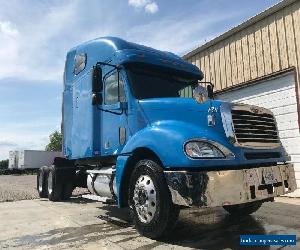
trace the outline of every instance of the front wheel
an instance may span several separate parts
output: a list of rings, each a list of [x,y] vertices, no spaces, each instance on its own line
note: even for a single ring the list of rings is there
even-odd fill
[[[253,202],[246,203],[242,204],[232,205],[223,206],[224,209],[228,212],[233,215],[240,216],[247,215],[251,214],[255,212],[261,207],[262,203],[261,201],[255,201]]]
[[[130,180],[129,197],[129,203],[133,218],[134,223],[138,231],[143,235],[150,238],[155,239],[159,238],[171,232],[176,223],[179,213],[179,207],[175,206],[172,202],[171,196],[163,174],[162,168],[155,162],[151,160],[141,160],[136,165]]]

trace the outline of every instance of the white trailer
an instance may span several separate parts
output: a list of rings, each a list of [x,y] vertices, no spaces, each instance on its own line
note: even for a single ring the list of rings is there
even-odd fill
[[[52,151],[32,150],[23,150],[19,152],[18,169],[34,169],[39,168],[42,166],[48,166],[52,164],[53,164],[54,158],[57,157],[62,157],[62,152]]]
[[[9,160],[8,169],[17,169],[18,167],[18,158],[19,152],[17,151],[9,151]]]

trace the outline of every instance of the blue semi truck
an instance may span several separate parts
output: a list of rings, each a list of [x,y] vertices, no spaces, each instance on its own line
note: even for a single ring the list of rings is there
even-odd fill
[[[87,42],[72,49],[67,53],[65,65],[62,115],[63,151],[65,158],[55,158],[53,165],[40,168],[37,180],[37,186],[40,196],[55,201],[69,199],[75,186],[87,187],[92,194],[103,197],[115,202],[118,207],[129,207],[136,227],[141,234],[151,238],[158,238],[170,233],[175,224],[181,208],[192,207],[214,207],[221,206],[233,215],[247,215],[257,210],[263,202],[273,201],[274,197],[295,191],[296,184],[293,166],[279,139],[276,122],[272,112],[264,108],[241,104],[234,104],[213,99],[213,84],[201,82],[203,74],[198,68],[172,53],[157,50],[112,37],[104,37]],[[183,93],[194,93],[184,97]]]

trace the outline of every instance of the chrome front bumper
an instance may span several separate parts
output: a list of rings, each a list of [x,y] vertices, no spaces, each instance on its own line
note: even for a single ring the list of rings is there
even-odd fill
[[[215,207],[219,206],[244,203],[259,200],[268,199],[295,191],[297,189],[293,164],[283,164],[266,167],[262,167],[236,170],[210,171],[202,171],[198,172],[186,171],[165,171],[164,173],[172,198],[174,204],[191,207],[193,206],[202,207]]]

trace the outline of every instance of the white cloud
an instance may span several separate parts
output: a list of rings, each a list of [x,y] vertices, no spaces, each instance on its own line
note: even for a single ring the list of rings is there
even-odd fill
[[[48,136],[46,133],[33,133],[26,135],[22,133],[16,133],[6,132],[4,136],[2,133],[0,133],[2,138],[3,138],[0,142],[0,160],[4,159],[8,159],[8,157],[9,151],[14,150],[30,149],[43,150],[49,141]]]
[[[43,150],[49,141],[49,136],[55,129],[59,129],[58,121],[54,119],[46,121],[42,118],[40,120],[19,122],[21,123],[8,124],[1,126],[0,135],[1,140],[0,141],[0,159],[8,159],[8,152],[12,150],[33,149],[39,150]]]
[[[5,58],[5,60],[0,60],[0,79],[10,78],[11,77],[29,80],[53,80],[61,83],[62,81],[64,59],[66,51],[69,47],[65,48],[59,44],[51,43],[51,40],[59,36],[63,36],[64,30],[73,26],[72,21],[76,12],[72,3],[49,8],[42,16],[34,16],[30,19],[27,15],[27,19],[23,24],[19,24],[20,28],[10,20],[4,20],[0,21],[0,39],[1,43],[0,52],[0,58]]]
[[[152,0],[129,0],[128,3],[131,7],[132,6],[137,9],[144,9],[145,11],[145,12],[153,14],[157,12],[159,10],[158,6],[156,2]]]
[[[129,5],[130,5],[136,8],[141,8],[145,6],[149,1],[150,0],[130,0],[128,1]]]
[[[150,3],[145,6],[145,11],[152,14],[156,13],[158,10],[158,5],[154,2]]]
[[[17,144],[11,141],[4,140],[0,140],[0,148],[3,147],[13,147],[17,146]]]
[[[187,16],[179,22],[176,20],[177,16],[173,16],[159,20],[154,20],[146,24],[137,25],[126,32],[126,37],[130,38],[134,38],[135,42],[158,49],[168,51],[179,54],[182,54],[202,44],[207,40],[210,40],[218,34],[213,30],[209,31],[208,27],[233,17],[236,14],[232,12],[228,12],[216,15],[213,11],[212,13],[208,13],[204,19],[194,15]],[[161,27],[158,30],[157,27]]]
[[[16,27],[16,26],[11,23],[12,22],[6,21],[0,21],[0,33],[2,33],[2,34],[14,37],[18,35],[19,33],[19,32]]]
[[[76,1],[68,1],[58,5],[39,3],[26,13],[20,11],[19,9],[26,9],[27,5],[25,1],[21,4],[16,1],[12,1],[11,4],[6,3],[0,11],[0,39],[1,43],[0,50],[0,58],[5,58],[5,60],[0,60],[0,79],[13,78],[18,78],[24,80],[50,80],[62,84],[62,79],[66,52],[72,47],[86,40],[93,39],[97,37],[108,35],[122,35],[124,29],[120,28],[117,17],[121,13],[116,13],[104,17],[102,21],[101,30],[99,25],[94,25],[99,23],[99,11],[97,15],[91,9],[94,5],[86,6],[84,2]],[[142,8],[145,12],[154,13],[159,10],[157,4],[152,0],[129,0],[129,4],[135,8]],[[82,11],[92,12],[90,18],[82,18]],[[98,10],[102,13],[106,13],[110,4],[100,6],[104,9]],[[21,13],[20,17],[9,11],[17,7],[16,13]]]
[[[19,57],[18,58],[19,49],[19,45],[18,41],[19,37],[19,32],[16,27],[15,25],[8,21],[1,21],[0,24],[0,39],[1,43],[0,50],[0,78],[14,75],[16,70],[18,70],[16,66],[17,66]]]

